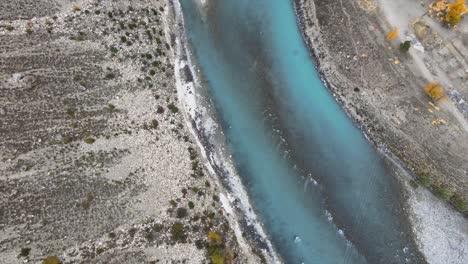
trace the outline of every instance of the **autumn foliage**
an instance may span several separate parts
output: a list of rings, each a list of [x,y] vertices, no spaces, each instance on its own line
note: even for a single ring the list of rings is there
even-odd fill
[[[455,0],[454,2],[450,2],[447,0],[435,0],[430,4],[429,9],[429,13],[434,16],[440,21],[445,24],[449,26],[454,26],[459,23],[464,15],[468,13],[468,9],[465,4],[465,0]]]
[[[398,35],[398,28],[396,27],[394,27],[392,31],[388,34],[387,33],[386,39],[389,41],[395,39]]]
[[[445,98],[445,93],[444,89],[440,86],[439,82],[432,82],[427,85],[426,85],[424,89],[425,93],[435,101],[438,101],[444,98]]]

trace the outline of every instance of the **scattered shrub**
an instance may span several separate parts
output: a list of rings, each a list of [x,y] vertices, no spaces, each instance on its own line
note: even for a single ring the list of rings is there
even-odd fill
[[[21,257],[25,257],[29,256],[31,249],[32,248],[22,248],[19,255]]]
[[[173,113],[177,113],[179,110],[177,107],[174,103],[170,103],[168,106],[168,109]]]
[[[175,206],[173,207],[177,206],[177,202],[173,200],[170,200],[169,202],[171,206]]]
[[[61,263],[58,257],[54,256],[51,256],[47,257],[47,258],[43,260],[42,264],[61,264]]]
[[[172,240],[175,242],[185,242],[186,236],[185,229],[183,224],[179,222],[172,224],[171,230]]]
[[[63,142],[64,144],[68,144],[68,143],[72,142],[72,138],[68,136],[64,136],[63,138]]]
[[[402,42],[400,45],[400,50],[403,52],[408,52],[408,50],[409,50],[411,46],[411,42],[409,41],[404,41],[406,42]]]
[[[151,128],[154,129],[158,128],[159,123],[158,122],[156,119],[153,119],[151,122]]]
[[[456,209],[462,213],[467,213],[468,211],[468,202],[461,197],[460,195],[456,194],[452,197],[451,201],[453,205]]]
[[[84,142],[88,144],[92,144],[96,141],[95,140],[94,138],[86,138],[85,137]]]
[[[72,10],[76,12],[77,12],[81,11],[80,7],[79,7],[75,5],[75,6],[72,7]]]
[[[434,194],[440,198],[445,201],[449,200],[453,195],[453,192],[447,188],[441,185],[435,185],[433,186]]]
[[[191,201],[188,202],[188,207],[191,209],[193,209],[195,206],[193,202]]]
[[[176,213],[176,217],[179,218],[185,218],[188,214],[187,209],[182,207],[178,208],[177,207]]]
[[[224,258],[220,251],[218,250],[213,250],[215,251],[210,254],[211,263],[214,264],[224,264]]]
[[[135,228],[131,228],[128,230],[129,236],[133,238],[135,235],[137,231],[137,229]]]
[[[158,106],[157,109],[157,113],[160,114],[164,113],[165,110],[164,109],[162,106]]]
[[[221,235],[216,232],[212,231],[209,231],[208,234],[207,238],[210,243],[219,245],[220,244],[222,243],[222,239]]]
[[[14,29],[15,28],[11,25],[0,25],[0,28],[2,28],[2,27],[6,29],[8,31],[13,31]]]
[[[197,158],[197,154],[194,148],[192,147],[188,147],[188,149],[190,156],[190,160],[192,160],[192,161],[196,159]]]
[[[114,105],[109,103],[110,104],[107,104],[106,108],[111,111],[115,109],[115,106]]]
[[[74,117],[75,115],[75,110],[71,108],[67,108],[69,109],[66,109],[66,114],[70,117]]]
[[[115,74],[113,73],[108,73],[105,75],[105,79],[110,80],[115,78]]]
[[[431,178],[427,175],[422,175],[418,177],[418,181],[421,185],[425,187],[429,187],[430,186],[432,182]]]
[[[96,251],[97,256],[98,255],[103,253],[105,250],[104,248],[97,248]]]

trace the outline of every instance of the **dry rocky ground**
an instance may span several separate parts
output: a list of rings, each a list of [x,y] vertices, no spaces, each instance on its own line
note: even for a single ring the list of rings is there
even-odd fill
[[[421,65],[415,62],[410,54],[400,51],[398,41],[389,42],[384,39],[392,28],[377,0],[352,0],[348,1],[312,0],[296,0],[297,9],[300,16],[305,38],[318,60],[321,71],[329,82],[333,94],[343,105],[379,148],[388,149],[402,161],[418,177],[419,181],[413,181],[414,185],[428,185],[432,191],[443,199],[448,200],[460,211],[468,212],[468,135],[448,112],[439,109],[424,92],[423,88],[429,81],[421,71]],[[447,51],[457,45],[468,46],[468,32],[460,30],[451,41],[455,44],[440,45],[436,47],[427,46],[426,58],[420,60],[436,75],[445,71],[450,72],[449,68],[440,70],[436,68],[444,64],[439,61],[456,61],[460,55],[453,54]],[[466,122],[468,113],[465,99],[468,98],[467,74],[459,71],[460,67],[447,78],[441,78],[449,93],[450,98],[463,114]],[[419,1],[398,1],[403,5],[416,4],[420,5]],[[415,17],[401,24],[410,24]],[[442,119],[447,122],[442,124],[435,122]],[[400,5],[399,10],[405,9]],[[440,59],[443,54],[446,58]]]
[[[56,256],[64,263],[204,263],[224,257],[225,263],[246,263],[220,205],[218,186],[202,166],[203,161],[179,109],[173,70],[171,36],[167,36],[164,28],[165,16],[171,15],[164,0],[83,0],[79,1],[47,0],[2,0],[0,4],[0,263],[40,263],[48,256]]]

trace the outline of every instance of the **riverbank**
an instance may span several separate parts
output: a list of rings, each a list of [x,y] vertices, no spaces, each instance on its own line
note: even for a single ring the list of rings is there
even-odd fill
[[[455,122],[440,129],[431,125],[435,113],[451,120],[446,114],[428,110],[427,99],[422,91],[426,81],[415,63],[407,56],[398,52],[396,47],[385,42],[385,35],[392,29],[376,4],[374,9],[362,9],[357,1],[304,1],[295,1],[300,26],[304,34],[304,38],[315,58],[319,71],[331,92],[377,148],[391,152],[411,170],[411,174],[401,173],[410,195],[409,210],[417,243],[429,263],[465,263],[468,258],[466,251],[468,244],[468,226],[466,220],[449,206],[435,199],[423,188],[412,189],[408,183],[414,174],[421,176],[427,173],[439,184],[449,184],[461,195],[466,195],[466,162],[463,153],[467,153],[465,135],[458,130]]]
[[[217,114],[209,94],[207,85],[195,63],[196,59],[193,55],[191,47],[187,40],[187,36],[185,31],[183,14],[179,0],[169,0],[174,16],[170,28],[171,32],[176,32],[174,60],[178,94],[185,112],[187,123],[195,137],[202,152],[212,177],[217,180],[219,185],[224,191],[221,197],[221,201],[236,235],[239,243],[247,259],[247,263],[265,262],[270,263],[282,263],[270,242],[252,207],[245,189],[234,166],[231,154],[227,147],[225,135],[219,123]],[[199,8],[199,12],[206,15],[210,7],[208,1],[197,1],[195,5]]]
[[[114,263],[207,262],[220,255],[237,263],[253,262],[250,251],[243,253],[242,234],[228,215],[230,208],[224,206],[226,199],[222,188],[203,165],[204,159],[197,140],[186,121],[177,92],[175,50],[174,17],[168,1],[154,0],[118,1],[35,1],[31,3],[16,0],[0,2],[0,209],[0,263],[41,263],[47,256],[56,256],[63,263]]]

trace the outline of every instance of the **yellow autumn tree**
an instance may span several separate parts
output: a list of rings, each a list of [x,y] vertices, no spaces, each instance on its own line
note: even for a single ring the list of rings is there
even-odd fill
[[[426,85],[424,89],[425,93],[435,101],[438,101],[445,98],[445,90],[441,87],[439,82],[432,82],[427,85]]]
[[[462,18],[462,16],[468,12],[468,8],[465,5],[465,0],[455,0],[454,2],[450,2],[447,0],[435,0],[429,5],[429,9],[428,13],[433,16],[438,20],[443,23],[449,26],[454,26],[459,23]]]
[[[456,0],[455,2],[447,4],[447,13],[445,18],[447,23],[451,25],[455,25],[459,23],[461,19],[464,14],[468,13],[468,9],[465,5],[465,0]]]
[[[386,39],[389,41],[395,39],[398,35],[398,28],[396,27],[394,27],[392,31],[388,34],[387,33]]]

